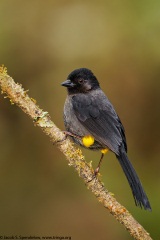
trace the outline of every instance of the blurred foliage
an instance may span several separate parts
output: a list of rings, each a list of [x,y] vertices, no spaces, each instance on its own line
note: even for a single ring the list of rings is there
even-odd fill
[[[64,129],[62,113],[66,94],[65,89],[59,85],[74,68],[85,67],[92,69],[99,80],[103,89],[111,100],[117,111],[125,127],[129,148],[129,155],[142,181],[154,211],[149,213],[136,208],[126,180],[113,154],[109,153],[105,158],[101,171],[105,185],[110,191],[115,193],[116,198],[130,210],[133,215],[151,234],[157,240],[160,235],[159,227],[160,217],[160,194],[158,189],[160,181],[159,171],[160,163],[159,158],[160,140],[160,53],[160,4],[158,0],[133,1],[121,0],[106,1],[40,0],[0,0],[0,64],[4,64],[8,69],[9,74],[26,89],[29,89],[30,96],[37,100],[40,106],[51,114],[53,120],[60,128]],[[9,101],[0,96],[0,138],[1,150],[0,173],[0,235],[64,235],[68,235],[75,239],[107,239],[111,240],[118,239],[132,239],[124,229],[103,208],[86,188],[73,169],[68,167],[63,155],[53,146],[39,129],[34,127],[32,122],[15,106],[11,106]],[[98,162],[100,154],[84,150],[87,161],[93,160],[94,168]]]

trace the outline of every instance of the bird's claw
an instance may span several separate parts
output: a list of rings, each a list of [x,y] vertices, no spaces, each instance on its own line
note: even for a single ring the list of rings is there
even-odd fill
[[[63,132],[65,136],[61,139],[54,141],[53,145],[54,144],[60,143],[66,140],[67,139],[67,135],[66,131],[61,131]]]
[[[86,182],[89,183],[96,178],[99,172],[99,167],[97,167],[94,171],[94,173],[91,179]]]

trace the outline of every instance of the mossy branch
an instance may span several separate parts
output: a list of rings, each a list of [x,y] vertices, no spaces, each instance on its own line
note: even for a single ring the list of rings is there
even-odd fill
[[[6,69],[2,66],[0,69],[0,79],[1,93],[6,94],[12,104],[15,104],[23,110],[33,121],[36,126],[40,127],[43,132],[48,135],[52,142],[56,144],[59,149],[66,157],[68,161],[69,165],[72,165],[78,173],[78,174],[84,181],[87,187],[96,197],[98,201],[102,203],[105,208],[116,218],[118,222],[122,224],[134,239],[140,240],[150,240],[152,239],[146,231],[132,216],[125,207],[118,203],[115,199],[104,186],[102,182],[97,178],[96,178],[91,181],[89,181],[93,176],[93,170],[91,166],[85,162],[84,157],[80,149],[77,149],[69,139],[62,141],[60,141],[64,139],[64,135],[62,131],[52,122],[50,117],[48,113],[39,108],[34,99],[29,97],[27,93],[20,84],[16,84],[12,78],[8,75]]]

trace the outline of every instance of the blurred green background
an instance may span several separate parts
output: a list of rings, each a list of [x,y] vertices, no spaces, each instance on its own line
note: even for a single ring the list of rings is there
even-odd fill
[[[160,231],[159,227],[160,219],[160,170],[160,84],[160,1],[138,0],[89,1],[41,0],[0,0],[0,64],[4,64],[8,69],[9,74],[26,89],[29,89],[29,95],[36,100],[40,107],[49,112],[54,122],[63,130],[63,107],[67,92],[60,85],[71,71],[80,67],[86,67],[92,70],[99,80],[103,89],[115,107],[125,127],[129,150],[129,156],[138,173],[150,200],[153,209],[152,213],[136,208],[128,184],[114,155],[110,153],[106,155],[101,169],[102,179],[106,186],[116,197],[150,233],[154,239],[160,239]],[[86,188],[84,184],[72,167],[68,167],[66,159],[49,140],[18,107],[12,106],[8,100],[1,94],[0,102],[0,235],[70,236],[75,240],[102,239],[132,239],[120,224],[112,217]],[[88,162],[93,160],[93,166],[96,167],[100,154],[83,150]]]

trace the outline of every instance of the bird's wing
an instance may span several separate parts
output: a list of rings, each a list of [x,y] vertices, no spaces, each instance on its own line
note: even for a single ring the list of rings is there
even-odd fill
[[[122,144],[123,143],[126,150],[127,150],[127,147],[125,135],[123,126],[120,120],[113,107],[107,98],[101,90],[101,94],[94,95],[84,94],[78,94],[73,96],[72,99],[73,109],[75,114],[77,118],[80,122],[91,134],[95,139],[97,141],[104,147],[105,146],[112,150],[115,154],[119,155],[119,148]]]

